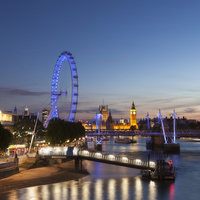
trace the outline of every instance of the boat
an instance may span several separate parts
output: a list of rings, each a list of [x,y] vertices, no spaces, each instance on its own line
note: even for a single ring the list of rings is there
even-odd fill
[[[169,157],[167,157],[164,161],[164,171],[163,168],[162,163],[157,163],[156,169],[155,171],[151,173],[151,179],[153,180],[158,179],[171,180],[175,180],[176,170],[176,169],[172,164],[172,159]]]
[[[133,140],[132,138],[131,143],[137,143],[137,142],[134,138]]]
[[[128,144],[132,143],[131,139],[129,138],[117,138],[116,140],[115,138],[115,143],[119,143]]]
[[[102,137],[102,141],[109,141],[109,138],[104,137],[103,139]]]

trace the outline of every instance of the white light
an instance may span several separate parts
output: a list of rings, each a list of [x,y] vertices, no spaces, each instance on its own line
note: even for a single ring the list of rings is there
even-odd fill
[[[122,162],[128,162],[128,158],[126,157],[122,157]]]
[[[110,155],[107,157],[111,160],[114,160],[115,158],[115,156],[114,155]]]
[[[155,166],[155,162],[150,161],[149,163],[151,166]]]
[[[102,158],[102,154],[100,153],[95,153],[95,157],[98,158]]]
[[[62,150],[58,147],[57,149],[56,147],[56,151],[58,151],[58,152]]]
[[[141,164],[141,160],[140,159],[136,159],[136,163],[139,164]]]
[[[89,156],[89,152],[85,150],[82,152],[84,154],[82,155]]]

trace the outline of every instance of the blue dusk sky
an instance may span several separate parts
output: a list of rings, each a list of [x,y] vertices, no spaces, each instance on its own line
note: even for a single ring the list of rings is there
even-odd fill
[[[26,105],[30,112],[41,112],[44,107],[50,108],[51,90],[52,77],[56,62],[60,54],[64,51],[68,51],[72,53],[78,71],[79,93],[76,120],[92,119],[98,110],[99,106],[104,103],[111,110],[113,118],[129,118],[129,111],[134,100],[137,111],[137,118],[144,118],[148,112],[151,118],[155,117],[160,108],[164,118],[174,109],[180,117],[184,116],[189,119],[195,119],[200,120],[200,19],[200,0],[194,0],[76,0],[71,1],[66,0],[1,0],[0,6],[0,111],[12,111],[16,105],[19,114],[22,114]],[[70,80],[69,66],[67,60],[62,66],[61,72],[64,79]],[[66,76],[64,70],[66,67]]]

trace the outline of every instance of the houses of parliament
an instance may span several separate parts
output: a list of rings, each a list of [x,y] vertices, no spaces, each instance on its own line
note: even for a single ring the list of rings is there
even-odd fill
[[[108,106],[106,105],[100,105],[99,108],[99,113],[101,113],[103,117],[102,118],[102,122],[101,129],[104,130],[123,130],[138,129],[138,126],[136,121],[136,117],[137,113],[134,103],[133,102],[130,111],[130,121],[126,119],[120,119],[120,121],[118,122],[113,121],[111,113],[111,111],[110,110],[108,114]],[[94,121],[91,123],[86,122],[82,124],[85,128],[85,130],[92,130],[96,129],[96,122]]]

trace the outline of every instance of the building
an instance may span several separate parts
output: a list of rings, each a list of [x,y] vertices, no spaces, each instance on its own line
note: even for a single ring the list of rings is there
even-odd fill
[[[119,122],[114,122],[112,118],[111,111],[109,111],[109,116],[108,113],[108,106],[103,105],[99,106],[99,111],[103,116],[104,117],[102,121],[101,129],[106,130],[114,130],[112,129],[119,130],[128,130],[133,129],[131,130],[138,129],[138,127],[136,119],[137,113],[134,103],[133,102],[130,111],[130,122],[129,119],[123,119],[121,118]],[[96,125],[94,121],[89,127],[88,123],[84,123],[82,124],[85,128],[87,130],[92,129],[96,129]]]
[[[37,113],[33,113],[29,112],[28,108],[26,105],[24,112],[21,113],[23,114],[18,116],[20,122],[21,121],[26,120],[30,120],[30,121],[35,123],[37,118]]]
[[[17,123],[18,121],[18,116],[16,106],[13,113],[13,111],[1,111],[0,109],[0,122],[3,126],[5,128],[11,131],[12,133],[12,127],[16,121]]]
[[[135,126],[138,130],[138,128],[136,120],[136,116],[137,112],[135,106],[133,101],[132,106],[130,110],[130,126],[134,126],[133,127]]]
[[[42,123],[44,124],[45,123],[47,118],[48,118],[49,112],[50,112],[48,108],[47,110],[46,108],[42,110]]]
[[[107,106],[103,105],[100,105],[99,108],[99,114],[100,112],[103,116],[103,119],[102,119],[105,123],[108,117],[108,106],[106,105]]]

